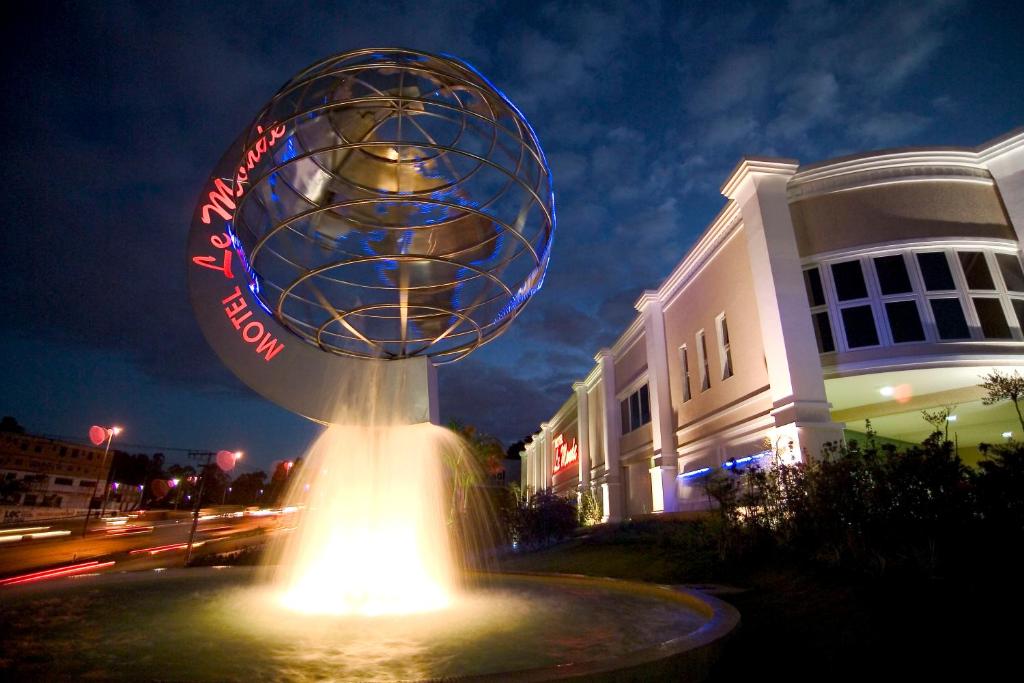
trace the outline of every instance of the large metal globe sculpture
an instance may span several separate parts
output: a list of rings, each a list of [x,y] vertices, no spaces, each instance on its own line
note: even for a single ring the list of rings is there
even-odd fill
[[[458,360],[504,331],[541,285],[549,258],[555,223],[551,175],[537,137],[520,111],[478,71],[458,59],[402,49],[367,49],[343,53],[320,62],[296,75],[264,107],[248,130],[235,179],[237,197],[229,228],[239,252],[246,257],[250,288],[269,312],[290,331],[325,351],[351,357],[393,359],[427,355],[437,364]]]

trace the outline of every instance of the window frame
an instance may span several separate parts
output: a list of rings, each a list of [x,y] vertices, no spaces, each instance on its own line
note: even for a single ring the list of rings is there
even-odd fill
[[[1001,343],[1024,341],[1024,319],[1017,315],[1017,307],[1024,313],[1024,292],[1012,292],[1007,287],[997,255],[1015,256],[1024,272],[1024,261],[1016,244],[952,240],[942,243],[918,242],[880,249],[860,249],[831,253],[802,261],[802,272],[806,288],[807,271],[816,269],[824,291],[825,305],[813,305],[808,291],[806,298],[811,316],[821,313],[827,314],[835,352],[845,352],[928,343],[986,342]],[[850,347],[841,312],[848,307],[871,305],[878,345]],[[914,301],[924,334],[924,339],[895,342],[890,325],[886,303]],[[868,294],[867,298],[839,301],[832,273],[833,264],[859,260]],[[968,332],[967,338],[941,339],[931,301],[939,299],[958,299]],[[913,292],[883,295],[874,259],[897,255],[902,257]],[[918,254],[940,253],[945,257],[955,289],[926,290]],[[985,337],[974,298],[998,299],[1010,334],[1009,338]],[[980,252],[994,285],[994,289],[969,289],[960,253]],[[820,354],[831,353],[818,346]]]
[[[682,403],[690,401],[692,397],[690,378],[690,369],[688,357],[688,348],[686,344],[682,344],[678,349],[680,361],[682,380]]]
[[[715,317],[721,376],[721,381],[725,381],[735,374],[731,353],[731,343],[726,315],[724,311]]]
[[[709,359],[708,359],[705,330],[702,328],[696,332],[696,347],[698,359],[698,370],[700,382],[700,393],[707,391],[711,388]]]

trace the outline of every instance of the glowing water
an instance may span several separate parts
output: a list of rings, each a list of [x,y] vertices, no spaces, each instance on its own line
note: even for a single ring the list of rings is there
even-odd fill
[[[412,425],[365,427],[332,425],[325,430],[309,450],[291,486],[291,503],[302,506],[298,527],[283,541],[274,578],[283,605],[303,613],[376,615],[421,612],[449,607],[456,592],[459,573],[448,529],[451,496],[444,466],[445,455],[458,447],[457,437],[449,430],[427,423]]]

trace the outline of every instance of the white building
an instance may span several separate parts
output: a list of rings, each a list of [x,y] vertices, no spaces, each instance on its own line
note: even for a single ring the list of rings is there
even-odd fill
[[[659,288],[639,294],[635,319],[611,347],[597,351],[594,367],[523,451],[523,486],[568,494],[593,489],[607,519],[704,507],[706,499],[695,481],[707,470],[757,460],[767,448],[794,459],[817,456],[826,443],[856,438],[866,430],[866,419],[880,436],[899,442],[919,442],[933,430],[920,414],[925,409],[950,409],[949,435],[967,462],[978,458],[978,444],[1000,442],[1007,431],[1024,438],[1011,405],[983,406],[980,376],[988,371],[1024,369],[1024,273],[1020,260],[1024,213],[1024,128],[976,148],[903,149],[873,152],[807,165],[784,159],[743,158],[723,186],[724,208]]]

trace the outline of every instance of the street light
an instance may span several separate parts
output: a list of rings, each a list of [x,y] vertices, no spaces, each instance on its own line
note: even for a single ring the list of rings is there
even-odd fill
[[[106,441],[104,453],[101,465],[101,470],[106,470],[106,462],[113,437],[119,435],[123,430],[120,426],[102,427],[94,424],[89,431],[89,437],[91,442],[96,446]],[[91,508],[92,500],[95,499],[98,489],[99,477],[97,477],[92,495],[87,505],[87,512],[84,523],[82,535],[86,535],[91,514]],[[109,491],[109,469],[105,475],[105,495],[100,515],[101,519],[106,506],[107,498]]]
[[[214,461],[222,471],[228,471],[233,468],[237,461],[243,457],[243,451],[229,451],[223,450],[215,453],[211,451],[192,451],[188,453],[188,458],[197,458],[206,457],[206,462],[200,471],[202,475],[199,479],[199,489],[193,505],[193,518],[188,543],[186,550],[184,567],[188,566],[190,561],[199,519],[199,513],[206,481],[209,469]]]

